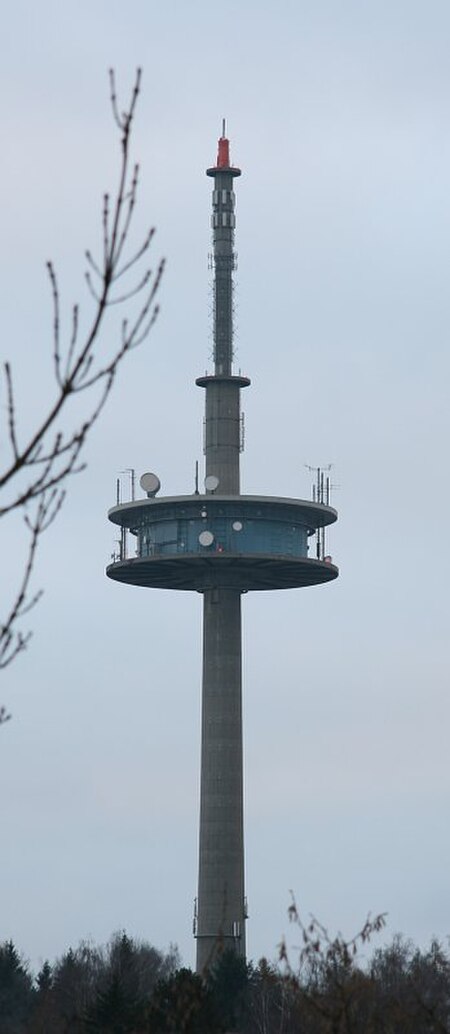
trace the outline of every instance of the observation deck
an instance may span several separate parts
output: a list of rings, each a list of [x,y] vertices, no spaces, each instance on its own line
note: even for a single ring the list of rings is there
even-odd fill
[[[213,588],[234,588],[243,592],[302,587],[331,581],[338,576],[338,570],[329,557],[308,556],[309,540],[318,530],[336,522],[337,514],[333,508],[322,503],[280,497],[207,494],[185,496],[149,498],[116,505],[107,514],[113,523],[129,530],[136,540],[135,556],[119,555],[107,568],[107,575],[116,581],[149,587],[203,592]]]

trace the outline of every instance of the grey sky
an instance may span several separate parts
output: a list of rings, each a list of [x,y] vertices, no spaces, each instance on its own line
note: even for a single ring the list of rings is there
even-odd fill
[[[11,937],[34,960],[59,953],[83,936],[101,940],[121,926],[163,947],[176,940],[187,963],[193,962],[192,903],[196,890],[200,711],[201,601],[196,595],[145,591],[109,583],[103,573],[115,540],[105,512],[114,501],[116,475],[125,467],[157,470],[166,494],[192,491],[195,459],[200,458],[203,394],[193,382],[209,363],[208,272],[210,188],[203,170],[213,161],[222,115],[227,117],[234,161],[244,169],[237,187],[237,364],[253,379],[244,401],[247,437],[243,465],[243,491],[308,497],[307,463],[333,463],[340,522],[328,539],[342,576],[331,586],[244,598],[246,823],[249,955],[276,955],[292,887],[301,909],[351,934],[369,911],[389,911],[389,929],[422,941],[449,933],[448,610],[448,356],[450,12],[449,3],[428,1],[229,2],[225,14],[202,0],[164,3],[18,3],[4,15],[0,64],[3,132],[2,281],[2,349],[16,365],[24,422],[32,422],[51,393],[50,302],[43,263],[51,255],[58,266],[66,305],[82,295],[83,250],[99,245],[101,194],[115,184],[118,154],[107,96],[107,67],[114,65],[125,98],[137,64],[145,69],[134,151],[143,165],[139,220],[159,228],[153,257],[168,256],[158,323],[147,344],[129,359],[113,398],[88,447],[89,470],[72,484],[69,501],[43,546],[35,579],[47,592],[33,619],[35,638],[29,651],[3,676],[1,696],[15,716],[1,734],[2,824],[0,938]],[[4,585],[20,571],[21,528],[12,521],[1,530]]]

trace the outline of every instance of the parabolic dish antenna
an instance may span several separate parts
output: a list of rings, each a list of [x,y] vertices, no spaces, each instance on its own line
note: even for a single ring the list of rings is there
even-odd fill
[[[161,485],[159,478],[154,472],[145,472],[140,478],[139,484],[143,490],[147,493],[148,497],[154,497],[160,489]]]
[[[206,476],[204,482],[205,488],[207,492],[214,492],[217,488],[219,484],[219,480],[216,475],[211,475]]]
[[[207,547],[211,546],[214,540],[214,535],[210,531],[206,530],[200,533],[198,537],[201,546]]]

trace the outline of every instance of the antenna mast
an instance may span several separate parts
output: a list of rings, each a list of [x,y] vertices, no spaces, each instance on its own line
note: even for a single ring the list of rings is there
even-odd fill
[[[233,348],[233,274],[236,264],[234,248],[235,214],[235,195],[232,186],[233,178],[241,175],[241,170],[230,165],[229,141],[226,135],[226,120],[222,119],[222,134],[218,142],[217,165],[207,170],[207,175],[214,177],[214,188],[212,196],[213,207],[211,220],[213,244],[212,263],[214,274],[213,297],[213,319],[214,363],[215,374],[219,376],[229,376],[232,372]]]

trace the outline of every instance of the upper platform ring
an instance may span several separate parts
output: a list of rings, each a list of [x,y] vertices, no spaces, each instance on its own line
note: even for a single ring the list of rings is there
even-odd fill
[[[206,169],[206,175],[213,177],[220,174],[228,174],[234,177],[237,177],[241,175],[241,169],[237,167],[229,166],[216,166]]]
[[[234,518],[238,519],[242,514],[245,518],[258,517],[278,518],[289,522],[298,521],[310,530],[334,524],[337,519],[337,512],[333,507],[312,501],[285,497],[237,495],[220,495],[215,492],[180,496],[161,496],[136,500],[117,504],[108,511],[108,519],[116,525],[131,528],[143,520],[158,521],[162,519],[193,518],[199,515],[206,505],[210,516],[217,514],[223,509],[233,509]]]
[[[206,388],[209,384],[217,382],[224,383],[230,383],[242,388],[250,386],[251,382],[250,378],[240,375],[232,375],[234,374],[225,375],[205,374],[205,375],[198,377],[195,382],[197,386],[200,386]]]

